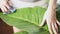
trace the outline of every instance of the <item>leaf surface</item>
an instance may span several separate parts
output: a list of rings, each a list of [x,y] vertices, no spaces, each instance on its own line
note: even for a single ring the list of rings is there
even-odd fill
[[[0,18],[4,20],[2,21],[4,21],[8,24],[12,26],[14,26],[24,31],[28,32],[28,34],[49,34],[47,27],[48,26],[46,26],[41,29],[39,26],[39,25],[41,22],[44,14],[46,10],[46,8],[38,7],[32,7],[34,8],[27,7],[29,8],[25,8],[17,9],[15,13],[11,14],[13,13],[5,15],[4,16],[1,12],[0,14]]]

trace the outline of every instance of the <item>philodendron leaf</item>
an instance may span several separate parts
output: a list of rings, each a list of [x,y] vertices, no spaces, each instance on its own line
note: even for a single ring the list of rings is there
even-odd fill
[[[28,32],[24,31],[20,31],[22,32],[13,33],[16,34],[28,34]]]
[[[50,32],[46,31],[41,30],[41,31],[33,33],[34,34],[50,34],[48,33]],[[13,34],[29,34],[29,33],[25,31],[22,31],[18,32]]]
[[[4,14],[0,13],[0,18],[8,24],[16,27],[24,31],[28,32],[28,34],[49,34],[49,33],[47,29],[47,27],[45,27],[42,29],[40,29],[39,24],[40,24],[43,17],[44,13],[46,10],[47,9],[39,7],[36,7],[32,8],[25,8],[17,9],[15,13],[11,14],[3,15]]]

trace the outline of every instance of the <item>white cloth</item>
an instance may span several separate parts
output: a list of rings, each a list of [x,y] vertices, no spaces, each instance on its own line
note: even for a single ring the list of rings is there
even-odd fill
[[[32,7],[37,6],[46,7],[46,6],[45,3],[46,5],[46,0],[41,0],[37,2],[26,2],[18,0],[11,0],[11,1],[16,8],[21,8]]]

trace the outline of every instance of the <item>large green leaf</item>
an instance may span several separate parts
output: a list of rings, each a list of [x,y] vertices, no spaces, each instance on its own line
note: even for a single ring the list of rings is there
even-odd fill
[[[36,7],[32,7],[34,8],[25,8],[17,9],[15,13],[11,14],[3,15],[4,14],[0,13],[0,18],[4,20],[2,21],[4,21],[8,24],[12,26],[14,26],[18,28],[23,30],[24,31],[26,32],[19,32],[14,34],[49,34],[48,29],[47,31],[47,26],[46,26],[42,28],[39,27],[39,23],[40,24],[44,14],[46,10],[46,8]],[[57,10],[56,14],[57,12],[57,18],[60,22],[60,4],[59,6],[58,4],[56,12]],[[59,30],[60,32],[60,28],[59,26]]]
[[[16,26],[18,28],[24,30],[22,31],[27,31],[25,32],[19,32],[15,34],[49,34],[48,29],[47,31],[47,26],[46,26],[41,29],[39,26],[39,24],[40,24],[43,17],[44,13],[46,10],[47,9],[39,7],[35,7],[33,8],[25,8],[17,9],[15,13],[6,15],[2,15],[4,14],[0,13],[0,18],[4,19],[2,20],[4,21],[8,24],[12,26]],[[59,6],[58,4],[56,12],[57,10],[56,14],[57,12],[57,18],[60,22],[60,4]],[[60,28],[59,26],[59,30],[60,32]]]
[[[47,31],[42,31],[38,32],[33,34],[49,34],[49,32]],[[16,34],[29,34],[29,33],[25,31],[20,31],[22,32],[13,33]]]
[[[24,31],[20,31],[22,32],[13,33],[16,34],[28,34],[28,32]]]
[[[8,24],[16,27],[23,30],[24,31],[28,32],[30,34],[42,34],[46,33],[47,34],[48,32],[46,25],[42,30],[41,30],[39,26],[39,24],[40,24],[43,17],[43,15],[46,9],[44,8],[39,7],[35,7],[33,8],[25,8],[17,9],[15,13],[6,15],[2,15],[4,14],[0,13],[0,18],[4,20],[2,21],[4,21]]]

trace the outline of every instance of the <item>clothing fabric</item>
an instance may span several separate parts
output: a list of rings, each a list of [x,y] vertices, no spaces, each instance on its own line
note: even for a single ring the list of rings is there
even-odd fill
[[[10,0],[13,4],[13,6],[17,8],[21,8],[32,7],[37,6],[46,7],[47,6],[46,1],[47,0],[41,0],[34,2],[27,2],[19,0]]]
[[[32,2],[41,1],[39,0],[19,0],[22,1],[28,2]]]

